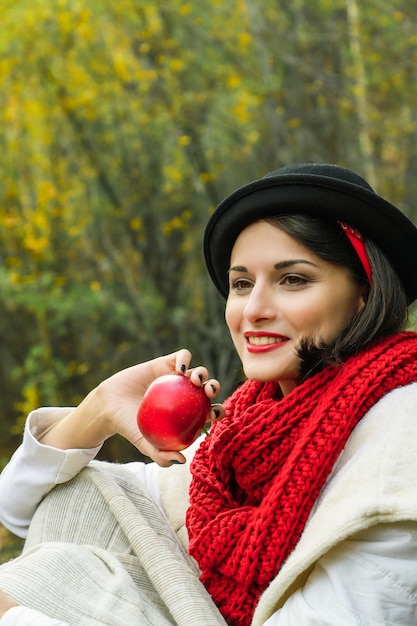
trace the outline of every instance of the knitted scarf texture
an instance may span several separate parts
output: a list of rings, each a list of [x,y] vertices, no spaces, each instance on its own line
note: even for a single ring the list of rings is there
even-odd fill
[[[187,512],[187,524],[190,540],[189,551],[199,564],[202,580],[230,626],[249,626],[260,595],[276,575],[298,541],[317,498],[355,426],[371,407],[391,390],[417,381],[417,334],[403,332],[379,341],[346,361],[342,366],[331,366],[302,383],[290,394],[282,398],[278,383],[246,381],[226,402],[226,417],[212,428],[210,436],[205,439],[194,457],[191,469],[193,477],[190,489],[190,506]]]

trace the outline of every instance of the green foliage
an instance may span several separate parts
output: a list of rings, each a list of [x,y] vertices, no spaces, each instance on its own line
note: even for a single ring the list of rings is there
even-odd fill
[[[180,1],[156,4],[148,0],[58,0],[52,4],[41,0],[4,0],[0,9],[0,102],[3,119],[0,128],[0,220],[1,360],[0,455],[5,459],[19,439],[26,412],[39,405],[74,405],[102,378],[122,367],[185,346],[223,382],[225,395],[241,376],[223,321],[223,304],[210,285],[203,266],[201,244],[203,228],[213,207],[232,188],[290,161],[317,160],[338,162],[367,174],[380,190],[412,216],[416,189],[416,60],[415,8],[411,2],[360,4],[356,0],[276,2],[272,0]],[[117,443],[105,453],[112,457],[129,454]]]
[[[4,527],[0,524],[0,564],[4,563],[20,554],[23,546],[23,541],[12,534]]]

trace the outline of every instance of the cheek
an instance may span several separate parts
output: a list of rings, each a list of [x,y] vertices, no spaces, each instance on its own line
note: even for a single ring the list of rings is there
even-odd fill
[[[304,337],[321,335],[325,332],[328,333],[331,326],[335,325],[340,314],[337,307],[331,307],[330,311],[328,306],[324,306],[323,300],[320,299],[316,301],[308,303],[305,302],[303,306],[297,307],[292,313],[288,311],[288,319],[291,320],[291,324],[298,337]]]
[[[295,330],[301,331],[306,330],[310,331],[321,324],[323,321],[323,306],[318,302],[311,302],[304,301],[301,306],[294,307],[291,311],[287,309],[286,316]]]
[[[227,304],[225,311],[225,320],[228,327],[231,338],[234,345],[239,354],[240,350],[242,339],[240,332],[242,320],[242,312],[241,307],[234,305]]]
[[[226,306],[224,314],[225,321],[228,327],[230,328],[230,307],[226,302]]]
[[[228,327],[231,332],[236,328],[240,318],[236,305],[231,304],[229,300],[226,302],[225,315],[225,320]]]
[[[331,306],[324,306],[322,302],[315,307],[310,307],[308,311],[305,311],[304,324],[305,329],[312,335],[316,334],[327,341],[332,340],[351,320],[357,312],[357,307],[350,302],[348,304],[344,298],[334,298]]]

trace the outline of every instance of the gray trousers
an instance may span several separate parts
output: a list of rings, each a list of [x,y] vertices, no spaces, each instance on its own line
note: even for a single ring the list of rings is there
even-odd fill
[[[123,466],[101,463],[85,469],[74,479],[53,489],[40,504],[32,522],[22,555],[0,567],[0,587],[19,604],[31,607],[74,626],[137,626],[227,626],[200,580],[197,565],[183,550],[160,507],[129,469]]]

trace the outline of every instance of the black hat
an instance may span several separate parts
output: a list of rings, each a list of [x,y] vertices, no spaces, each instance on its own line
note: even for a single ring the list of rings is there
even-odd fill
[[[342,221],[357,229],[376,243],[387,255],[402,281],[409,304],[417,298],[417,228],[399,209],[375,193],[371,186],[359,175],[341,166],[331,164],[306,163],[287,166],[274,171],[259,179],[242,186],[227,197],[220,203],[210,218],[204,233],[204,253],[207,267],[214,284],[225,298],[228,293],[228,272],[232,248],[239,234],[246,226],[262,218],[278,215],[302,214]]]

